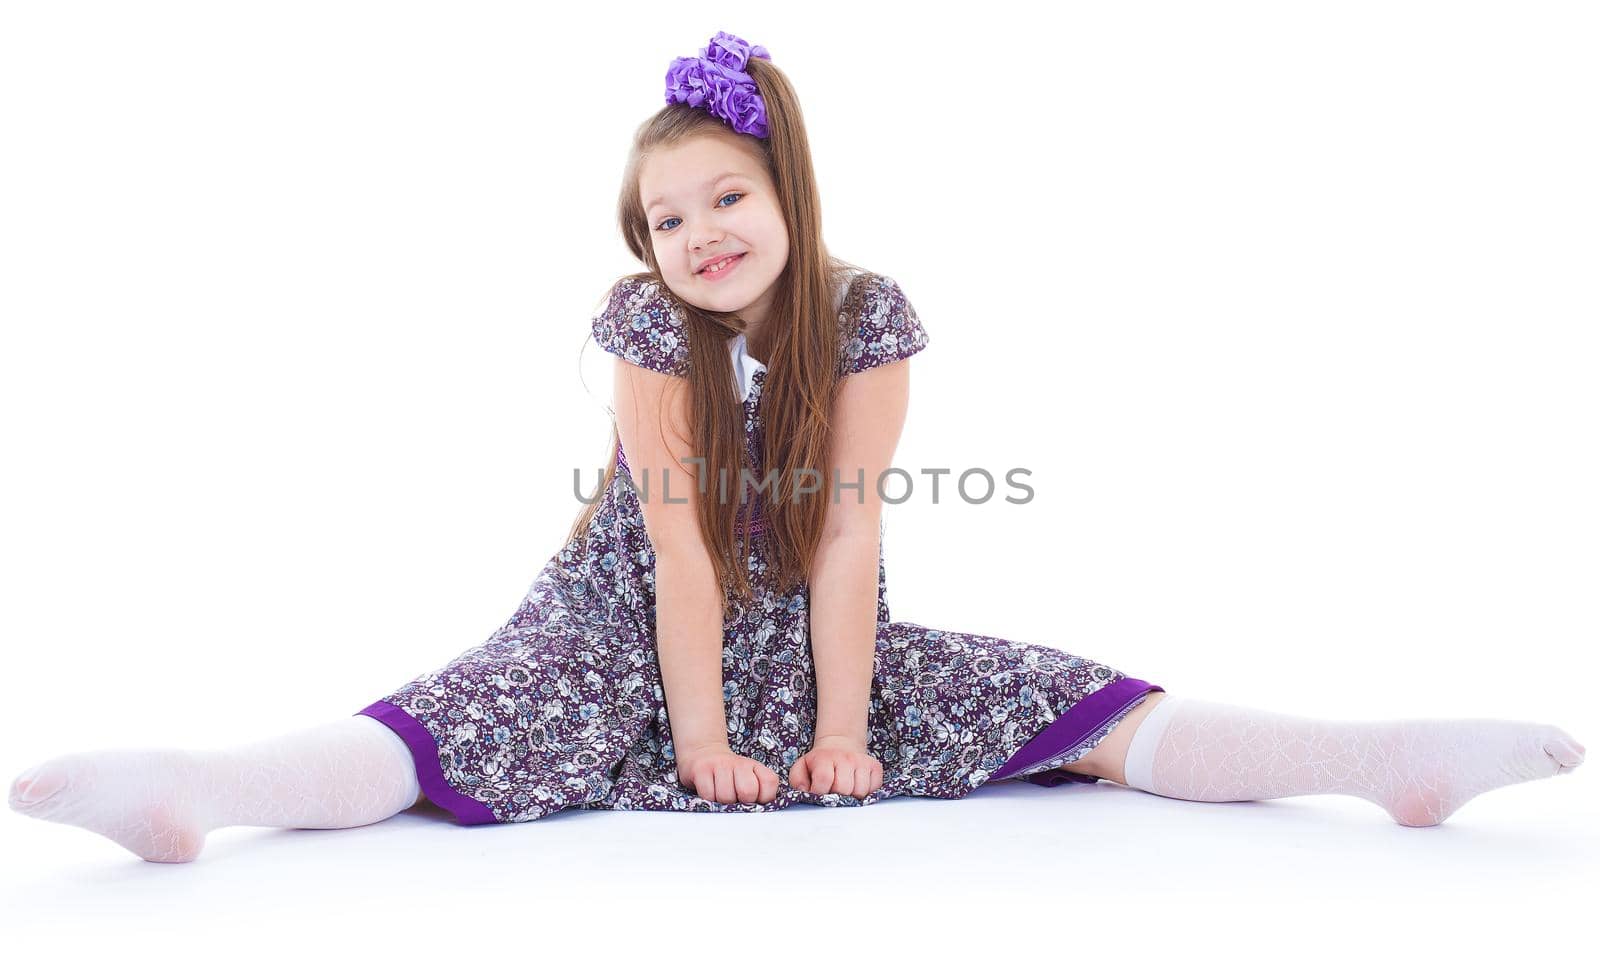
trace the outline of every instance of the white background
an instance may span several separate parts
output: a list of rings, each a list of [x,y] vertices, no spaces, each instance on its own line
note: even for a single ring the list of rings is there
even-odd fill
[[[899,280],[927,328],[898,466],[1032,470],[1033,502],[972,504],[922,488],[887,514],[889,601],[895,619],[1058,646],[1187,695],[1329,718],[1483,716],[1548,722],[1600,743],[1591,683],[1600,633],[1600,385],[1596,11],[1582,3],[985,4],[949,13],[858,4],[633,5],[51,2],[0,6],[0,390],[3,394],[4,774],[71,750],[168,745],[215,749],[348,715],[484,639],[507,619],[579,510],[571,475],[603,465],[609,432],[587,324],[614,278],[635,269],[614,223],[623,160],[634,127],[661,105],[665,67],[723,29],[766,46],[801,94],[833,252]],[[227,828],[191,866],[149,865],[91,833],[5,814],[7,929],[65,940],[230,931],[227,954],[311,944],[466,951],[837,952],[881,947],[1125,951],[1259,939],[1303,955],[1383,936],[1430,946],[1564,943],[1595,889],[1600,771],[1483,795],[1438,829],[1404,830],[1367,802],[1339,796],[1206,806],[1100,785],[991,784],[956,804],[920,799],[745,819],[593,811],[467,831],[427,808],[346,833]],[[1443,905],[1481,905],[1473,932],[1438,930]],[[240,934],[286,913],[294,919],[240,945]]]

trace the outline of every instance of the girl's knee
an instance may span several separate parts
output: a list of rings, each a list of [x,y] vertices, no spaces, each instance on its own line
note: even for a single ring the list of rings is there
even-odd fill
[[[1091,751],[1075,762],[1060,767],[1065,770],[1126,784],[1125,764],[1129,745],[1141,722],[1169,694],[1164,691],[1151,691],[1110,730]]]

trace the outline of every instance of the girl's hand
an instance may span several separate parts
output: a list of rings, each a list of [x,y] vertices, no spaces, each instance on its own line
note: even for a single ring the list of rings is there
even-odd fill
[[[779,783],[777,773],[753,759],[735,753],[724,745],[701,748],[685,748],[676,754],[677,772],[680,783],[708,801],[727,803],[765,803],[775,800]]]
[[[793,787],[818,794],[836,792],[862,798],[882,787],[883,776],[881,763],[866,751],[866,746],[855,740],[839,736],[825,736],[815,740],[812,749],[795,762],[789,773],[789,781]]]

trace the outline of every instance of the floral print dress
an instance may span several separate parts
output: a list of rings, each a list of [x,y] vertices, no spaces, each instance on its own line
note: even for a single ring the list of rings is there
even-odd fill
[[[566,808],[760,813],[796,804],[857,807],[899,795],[959,799],[991,780],[1022,778],[1045,786],[1096,779],[1059,769],[1085,755],[1156,686],[1055,647],[891,620],[880,544],[876,638],[868,718],[869,752],[883,764],[883,786],[865,797],[805,792],[788,785],[788,770],[811,746],[817,703],[806,585],[783,591],[769,578],[759,513],[737,536],[749,540],[753,602],[738,602],[723,628],[722,677],[729,746],[779,774],[779,792],[770,803],[721,803],[703,799],[678,782],[669,715],[655,648],[654,554],[621,449],[617,471],[586,529],[549,558],[510,620],[483,642],[358,711],[388,725],[410,748],[424,794],[464,825],[531,821]],[[898,283],[883,275],[853,271],[836,294],[843,334],[839,370],[842,377],[909,357],[927,346],[929,337]],[[598,346],[634,364],[678,376],[688,376],[687,329],[672,292],[654,281],[624,277],[590,326]],[[748,458],[760,478],[761,394],[766,371],[737,334],[728,345],[745,413]]]

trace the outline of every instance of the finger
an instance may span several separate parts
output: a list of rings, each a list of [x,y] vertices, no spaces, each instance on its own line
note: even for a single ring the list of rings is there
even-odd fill
[[[813,760],[811,771],[812,775],[810,790],[817,794],[826,794],[832,791],[835,778],[835,769],[834,762],[825,758]]]
[[[838,763],[835,770],[835,779],[833,791],[840,794],[849,795],[854,794],[854,767],[849,761]]]
[[[736,801],[736,791],[733,778],[732,766],[726,762],[718,762],[714,776],[716,800],[723,803],[731,803]]]
[[[760,786],[760,802],[765,803],[774,801],[779,787],[779,780],[777,774],[764,765],[757,770],[757,775]]]
[[[861,797],[871,793],[873,781],[872,765],[864,763],[857,767],[855,785]]]
[[[789,779],[792,786],[803,791],[809,791],[810,779],[806,757],[802,756],[791,768]]]
[[[743,803],[755,802],[760,793],[760,784],[753,769],[753,763],[749,764],[741,763],[735,767],[734,775],[737,800]]]
[[[873,791],[878,791],[882,789],[884,782],[882,766],[880,764],[874,767],[874,774]]]

